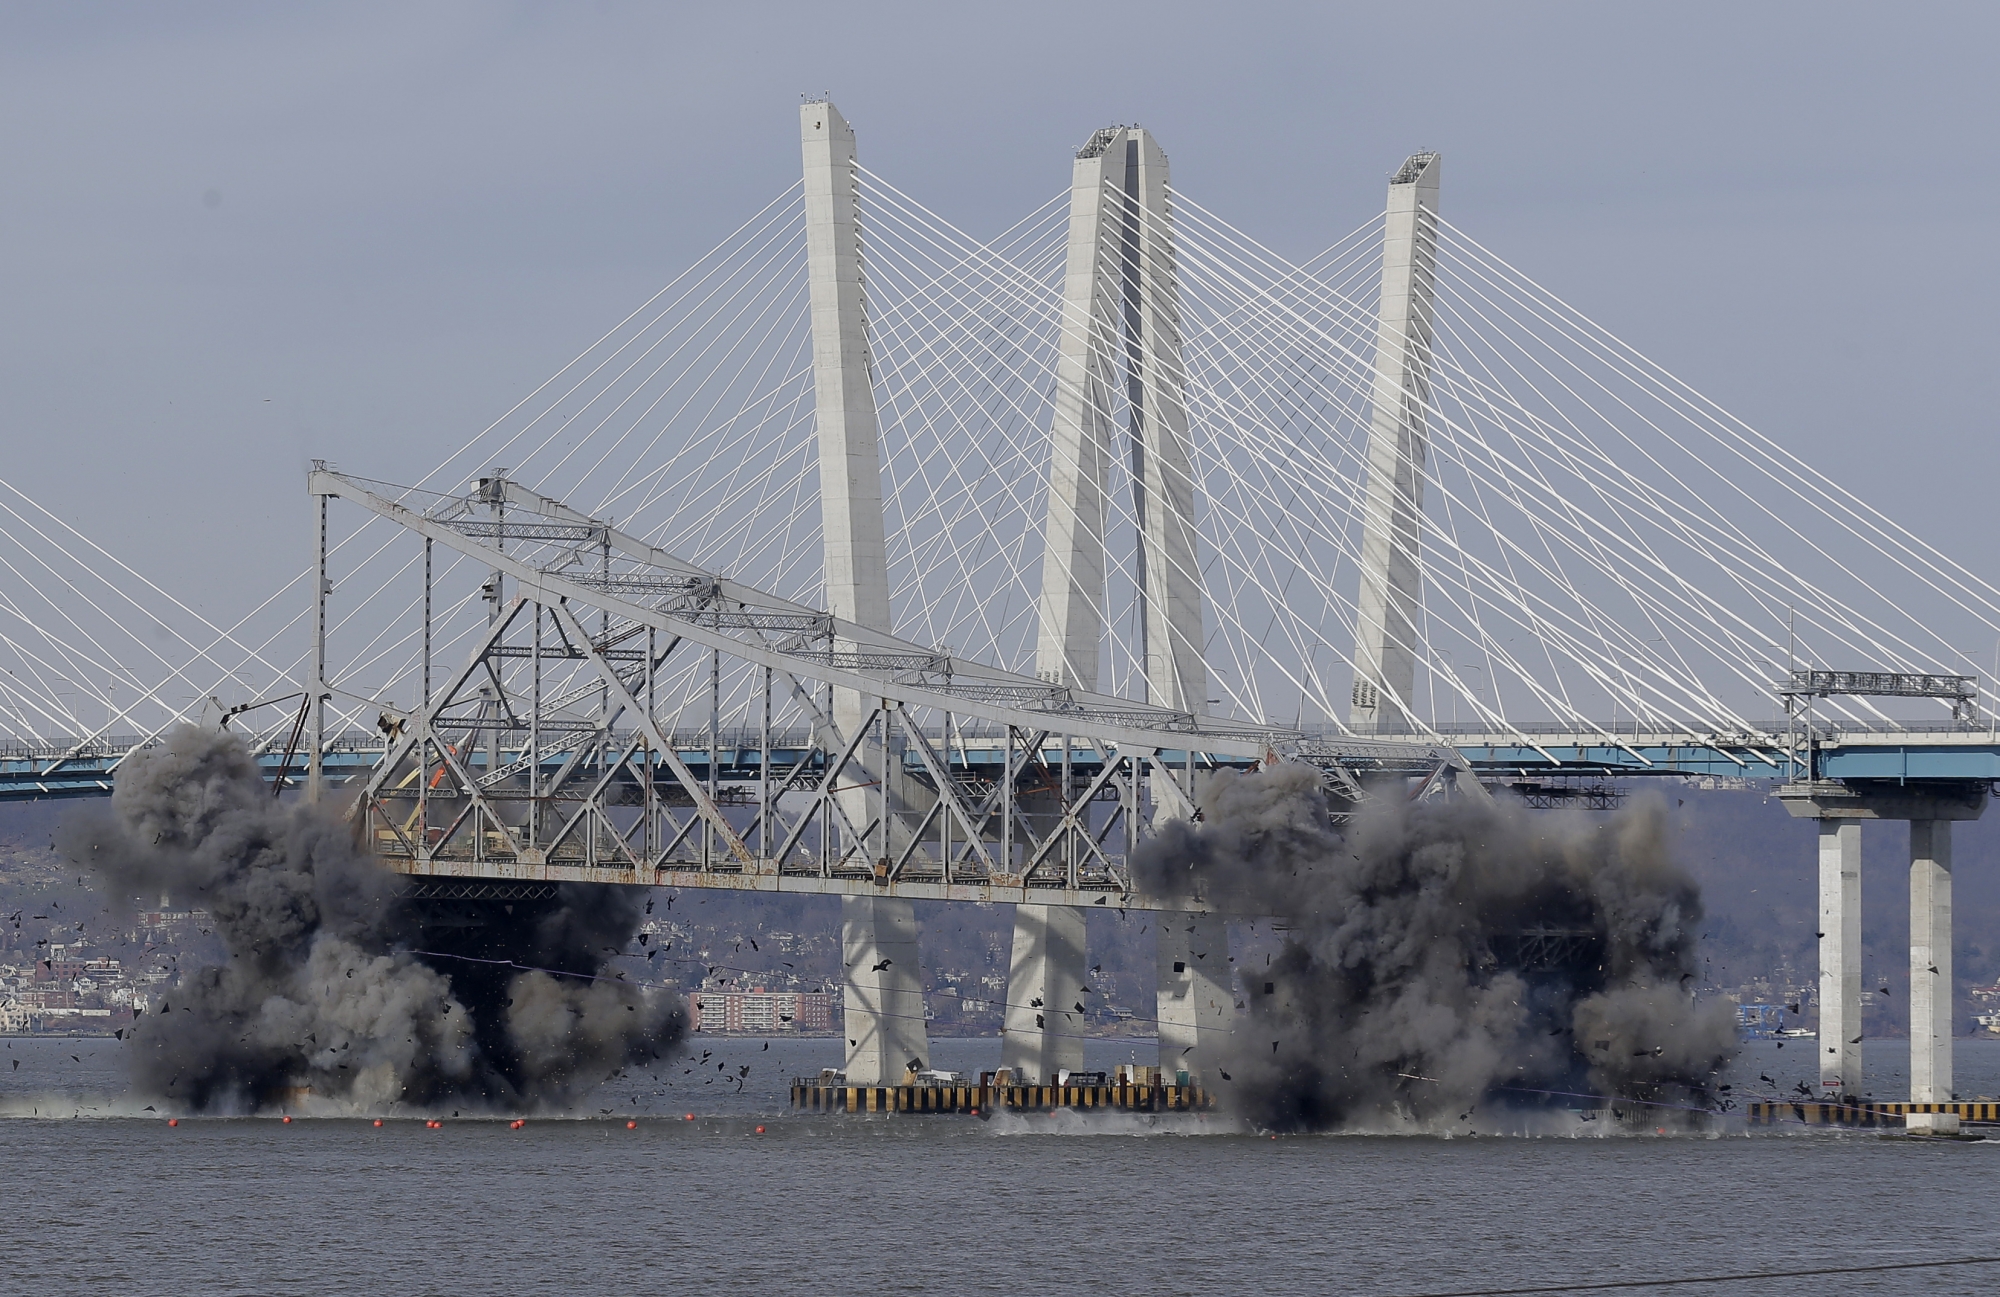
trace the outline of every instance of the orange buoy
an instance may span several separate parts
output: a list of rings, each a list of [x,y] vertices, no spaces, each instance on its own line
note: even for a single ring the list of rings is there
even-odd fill
[[[171,1127],[177,1127],[178,1123],[178,1118],[170,1118],[167,1123]]]
[[[760,1124],[759,1126],[755,1127],[755,1133],[760,1134],[760,1135],[766,1133],[766,1128]]]
[[[636,1129],[637,1124],[635,1120],[628,1120],[626,1124],[626,1129]]]
[[[379,1128],[383,1126],[383,1121],[378,1118],[373,1123],[375,1127]]]
[[[286,1115],[281,1118],[283,1124],[291,1124],[292,1118],[288,1115]]]
[[[687,1121],[694,1121],[694,1114],[688,1112],[683,1119]]]

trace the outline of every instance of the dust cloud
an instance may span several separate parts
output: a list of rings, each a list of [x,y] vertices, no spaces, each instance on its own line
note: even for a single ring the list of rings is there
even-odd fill
[[[1331,826],[1315,769],[1281,764],[1250,775],[1219,774],[1204,799],[1202,822],[1167,825],[1134,859],[1138,886],[1156,894],[1202,897],[1223,913],[1276,916],[1290,929],[1267,967],[1239,968],[1242,1014],[1206,1080],[1238,1115],[1264,1130],[1318,1130],[1397,1123],[1435,1130],[1466,1129],[1476,1110],[1592,1108],[1608,1098],[1640,1106],[1663,1123],[1711,1107],[1716,1075],[1737,1049],[1730,1006],[1694,997],[1699,888],[1669,857],[1664,809],[1648,801],[1596,819],[1467,799],[1410,803],[1394,797],[1373,798],[1337,833]]]
[[[679,995],[625,983],[606,971],[606,957],[623,950],[641,922],[640,892],[566,884],[554,900],[438,906],[405,899],[397,878],[355,849],[351,826],[332,813],[274,799],[247,748],[232,736],[183,726],[124,762],[109,805],[71,819],[59,845],[73,860],[98,872],[112,895],[130,901],[163,893],[210,911],[230,954],[226,964],[183,973],[135,1023],[129,1049],[136,1089],[189,1110],[249,1112],[281,1105],[309,1087],[314,1100],[364,1112],[457,1105],[494,1110],[547,1109],[565,1104],[618,1068],[667,1053],[687,1030]]]

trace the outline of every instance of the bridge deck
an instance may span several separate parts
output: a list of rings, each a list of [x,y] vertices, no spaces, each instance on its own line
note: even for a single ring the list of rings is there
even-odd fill
[[[1787,745],[1798,744],[1801,764],[1807,758],[1803,737],[1771,732],[1731,735],[1629,729],[1592,732],[1527,725],[1511,732],[1443,732],[1435,739],[1407,738],[1450,745],[1483,775],[1612,778],[1657,775],[1785,780],[1791,777]],[[1816,778],[1838,780],[2000,780],[2000,731],[1941,726],[1829,732],[1815,737]],[[110,793],[116,768],[138,739],[115,739],[83,745],[67,742],[0,748],[0,801],[106,796]],[[349,734],[336,742],[324,757],[329,780],[337,786],[372,769],[382,750],[379,739]],[[733,735],[718,750],[718,782],[757,782],[762,776],[759,750]],[[952,765],[972,770],[999,769],[1002,751],[974,739],[952,749]],[[809,752],[795,737],[770,752],[773,771],[791,772]],[[708,747],[682,737],[681,761],[705,779],[708,774]],[[268,778],[278,777],[282,754],[267,751],[258,758]],[[1077,771],[1096,771],[1095,755],[1077,748],[1071,762]],[[294,783],[304,780],[305,758],[296,755],[283,774]],[[1201,764],[1248,767],[1247,758],[1202,756]],[[483,770],[483,754],[467,753],[468,766]],[[1163,752],[1161,757],[1177,765],[1186,759],[1184,752]],[[1058,747],[1048,749],[1051,765],[1060,760]]]

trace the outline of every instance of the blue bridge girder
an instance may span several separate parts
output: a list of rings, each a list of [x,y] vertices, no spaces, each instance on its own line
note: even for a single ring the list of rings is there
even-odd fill
[[[1671,776],[1787,781],[1791,778],[1897,782],[2000,781],[2000,732],[1948,726],[1826,732],[1812,736],[1775,733],[1720,735],[1627,729],[1613,739],[1600,732],[1525,726],[1519,732],[1443,733],[1429,743],[1456,750],[1479,775],[1488,778],[1611,778]],[[140,740],[115,738],[101,742],[0,747],[0,801],[102,797],[111,793],[116,768]],[[349,735],[333,741],[323,759],[330,786],[343,786],[372,770],[383,752],[380,740],[371,736]],[[755,782],[763,776],[758,748],[737,743],[718,744],[715,777],[720,784]],[[818,773],[825,758],[793,740],[771,749],[771,778]],[[952,748],[951,766],[966,772],[998,771],[1002,760],[997,745],[990,752],[975,738]],[[296,752],[287,765],[281,752],[263,751],[257,758],[268,781],[283,776],[291,787],[303,784],[306,756]],[[709,776],[709,748],[676,744],[680,759],[703,780]],[[1096,765],[1086,751],[1072,750],[1072,767],[1080,777]],[[1250,761],[1197,755],[1197,765],[1248,767]],[[470,770],[483,771],[486,754],[477,747],[464,754]],[[548,751],[543,764],[552,771],[568,754]],[[1187,759],[1183,752],[1161,752],[1162,759],[1177,766]],[[519,752],[506,751],[502,762],[518,761]],[[1050,749],[1049,766],[1059,762],[1059,749]],[[913,754],[906,759],[913,772],[920,764]]]
[[[1746,735],[1723,735],[1627,729],[1613,738],[1574,730],[1483,734],[1450,733],[1442,736],[1480,775],[1622,777],[1660,775],[1762,779],[1953,781],[2000,779],[2000,731],[1949,726],[1907,727],[1787,734],[1781,731]]]

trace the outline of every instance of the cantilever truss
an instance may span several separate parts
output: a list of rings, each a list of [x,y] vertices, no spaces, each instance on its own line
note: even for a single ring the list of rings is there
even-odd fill
[[[1222,765],[1251,766],[1298,750],[1299,735],[1086,693],[898,639],[711,573],[497,475],[466,496],[433,497],[419,510],[393,497],[411,494],[316,467],[309,482],[316,497],[345,499],[488,568],[489,621],[464,658],[436,676],[426,662],[423,703],[384,711],[382,757],[362,785],[353,811],[378,854],[403,873],[540,882],[577,881],[1204,910],[1199,897],[1143,897],[1134,891],[1129,857],[1155,815],[1190,816],[1196,773]],[[872,703],[849,733],[835,725],[831,690],[852,689]],[[755,722],[724,730],[725,694],[730,714]],[[1412,748],[1404,757],[1435,762],[1434,753]]]

